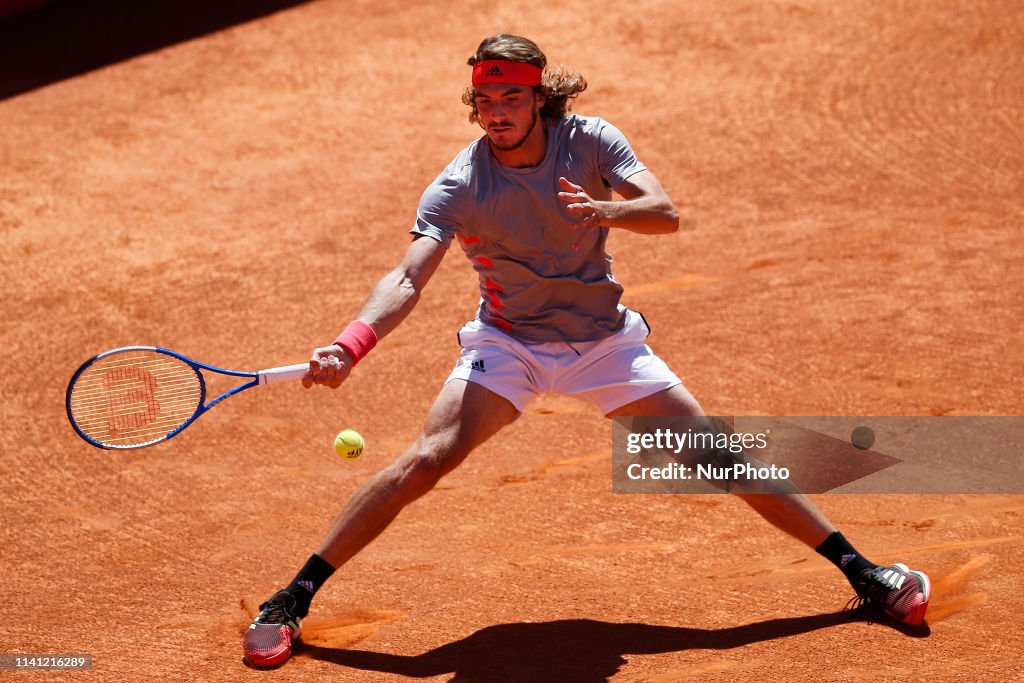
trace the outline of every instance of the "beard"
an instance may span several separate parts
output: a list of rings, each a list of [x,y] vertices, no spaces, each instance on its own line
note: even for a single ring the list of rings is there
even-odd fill
[[[538,110],[532,109],[533,115],[529,127],[519,140],[511,144],[502,146],[490,139],[490,142],[496,149],[507,152],[516,150],[523,145],[537,124],[539,117]]]

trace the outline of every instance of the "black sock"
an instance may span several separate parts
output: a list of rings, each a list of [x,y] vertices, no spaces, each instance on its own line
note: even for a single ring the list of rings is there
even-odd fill
[[[317,555],[313,554],[285,590],[294,597],[298,605],[298,616],[305,616],[309,609],[313,596],[334,572],[335,568]]]
[[[842,571],[852,586],[857,590],[862,571],[866,569],[873,569],[876,565],[859,554],[840,532],[834,531],[815,550],[831,562]]]

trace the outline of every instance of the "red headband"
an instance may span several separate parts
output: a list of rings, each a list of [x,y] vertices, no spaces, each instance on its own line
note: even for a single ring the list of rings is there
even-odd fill
[[[488,83],[499,83],[530,86],[536,86],[541,84],[542,70],[534,65],[520,62],[501,60],[483,60],[475,63],[473,67],[472,78],[473,85]]]

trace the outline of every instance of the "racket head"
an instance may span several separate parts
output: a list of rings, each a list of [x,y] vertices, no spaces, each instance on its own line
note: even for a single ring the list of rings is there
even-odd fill
[[[114,349],[98,355],[85,362],[70,379],[66,395],[66,410],[71,425],[84,440],[97,447],[108,449],[130,449],[148,446],[170,438],[190,424],[203,410],[206,392],[205,381],[197,366],[184,356],[156,347],[135,346]]]

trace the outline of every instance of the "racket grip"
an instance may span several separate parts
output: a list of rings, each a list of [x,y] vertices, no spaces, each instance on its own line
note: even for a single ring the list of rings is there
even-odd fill
[[[258,372],[259,384],[261,385],[294,380],[301,379],[309,369],[309,362],[306,363],[277,367],[264,370]]]

